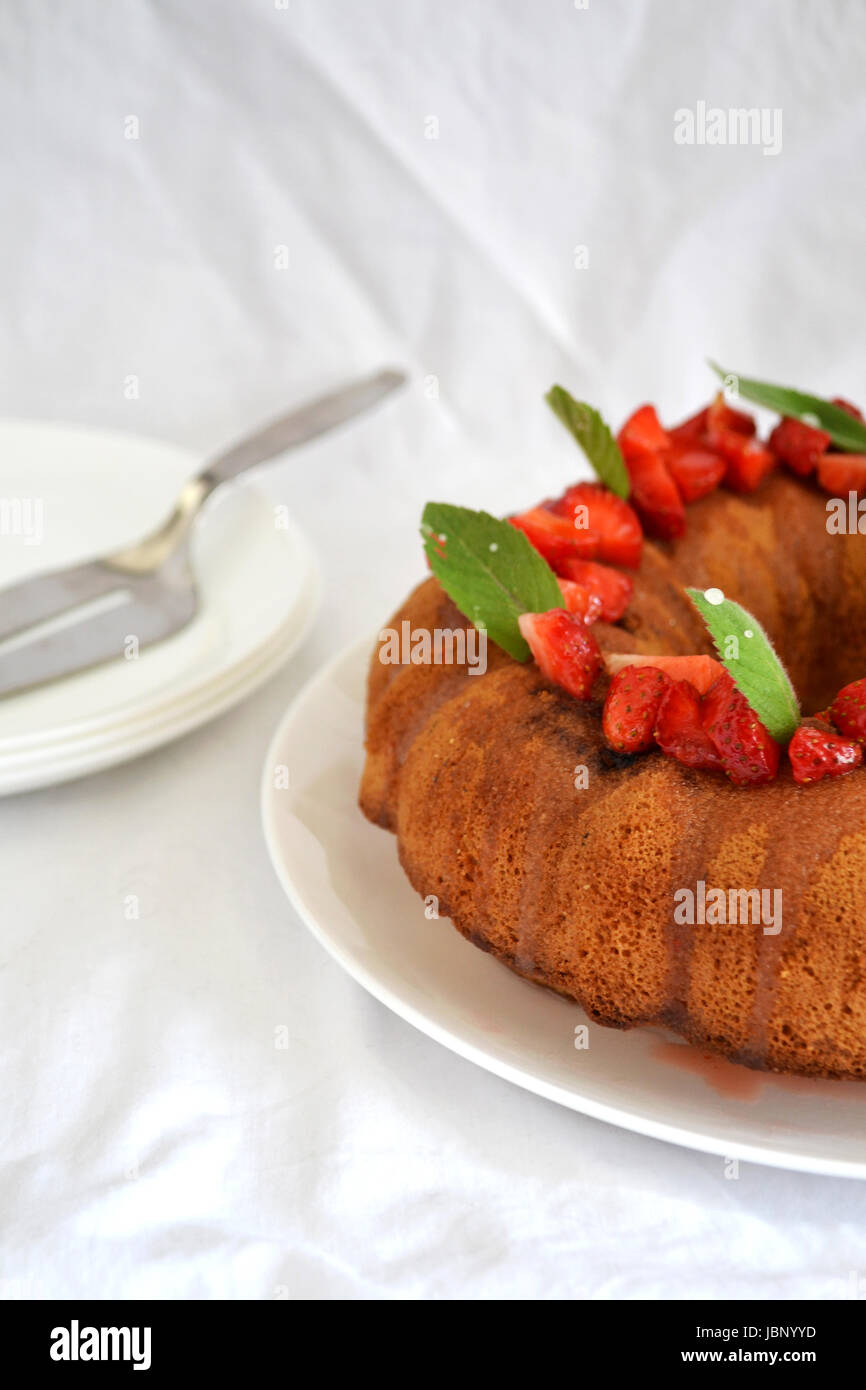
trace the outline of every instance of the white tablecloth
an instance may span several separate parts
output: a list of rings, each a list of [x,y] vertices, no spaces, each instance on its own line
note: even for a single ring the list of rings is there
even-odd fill
[[[269,736],[292,695],[333,651],[382,620],[421,571],[415,524],[429,496],[504,510],[564,485],[575,468],[575,451],[540,399],[560,379],[616,419],[643,398],[674,419],[708,397],[707,354],[744,371],[861,400],[866,13],[855,3],[622,3],[558,0],[418,0],[113,3],[12,0],[2,7],[0,409],[8,415],[76,421],[165,437],[205,451],[310,394],[389,361],[411,370],[412,387],[380,413],[280,464],[269,478],[318,547],[327,578],[323,617],[301,656],[243,707],[174,746],[101,776],[0,803],[2,910],[2,1294],[6,1296],[319,1297],[833,1297],[866,1285],[863,1186],[742,1164],[738,1181],[725,1179],[722,1161],[638,1137],[558,1108],[473,1067],[399,1021],[346,977],[306,932],[283,897],[266,857],[258,818],[258,778]],[[674,110],[698,105],[783,111],[783,149],[674,143]],[[140,896],[141,920],[124,920],[124,896]]]

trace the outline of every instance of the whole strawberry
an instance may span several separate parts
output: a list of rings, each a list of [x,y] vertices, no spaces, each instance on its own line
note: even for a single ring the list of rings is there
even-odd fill
[[[843,687],[836,696],[829,711],[833,723],[841,733],[858,740],[866,740],[866,679],[860,679]]]
[[[826,729],[800,725],[788,746],[788,754],[792,765],[794,780],[800,784],[818,781],[827,776],[835,777],[850,772],[863,762],[863,750],[858,743]]]
[[[780,749],[735,684],[726,670],[713,684],[702,700],[702,724],[720,756],[725,771],[736,785],[759,785],[773,780],[777,773]]]
[[[654,727],[660,703],[671,682],[669,677],[657,667],[630,665],[619,671],[612,681],[605,701],[602,718],[603,733],[609,746],[617,752],[634,753],[646,750],[652,745]]]

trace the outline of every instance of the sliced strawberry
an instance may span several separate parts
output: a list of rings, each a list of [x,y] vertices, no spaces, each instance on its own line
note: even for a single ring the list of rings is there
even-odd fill
[[[714,443],[713,435],[720,430],[728,430],[747,436],[753,436],[756,432],[756,423],[753,417],[745,413],[732,409],[725,400],[724,395],[720,391],[708,408],[707,413],[706,428],[709,442]]]
[[[701,696],[689,681],[680,679],[671,681],[661,700],[655,727],[655,739],[662,751],[689,767],[707,769],[721,769],[722,761],[712,741],[704,730],[701,717]]]
[[[661,670],[629,666],[619,671],[612,681],[605,701],[602,718],[603,733],[609,746],[619,752],[634,753],[648,749],[653,741],[653,731],[660,703],[671,681]]]
[[[632,486],[631,499],[646,530],[650,535],[666,540],[676,539],[685,532],[685,513],[683,501],[662,453],[636,453],[625,458]]]
[[[832,398],[832,403],[852,416],[862,422],[866,422],[863,414],[859,408],[843,398]]]
[[[580,583],[558,576],[558,581],[568,612],[580,618],[588,625],[603,616],[601,599],[599,595]],[[591,562],[576,562],[580,563],[593,563]]]
[[[576,530],[596,532],[599,538],[597,557],[602,560],[635,568],[640,564],[643,535],[637,515],[627,502],[602,485],[583,482],[570,487],[559,499],[545,505],[557,515],[570,518]]]
[[[818,462],[817,473],[819,485],[832,495],[839,496],[853,491],[858,493],[866,491],[866,455],[860,455],[841,453],[825,453]]]
[[[685,444],[697,444],[703,442],[707,426],[709,409],[706,407],[668,431],[671,440]]]
[[[545,677],[579,699],[588,699],[602,662],[601,653],[597,641],[581,620],[562,609],[554,609],[544,613],[524,613],[519,618],[519,626],[537,664]]]
[[[768,446],[772,453],[800,476],[807,476],[814,471],[821,457],[826,451],[831,441],[829,434],[790,417],[784,417],[773,430],[768,441]]]
[[[726,461],[725,484],[736,491],[745,492],[754,491],[763,479],[776,466],[776,457],[757,440],[730,429],[717,429],[712,434],[713,445]]]
[[[757,785],[771,781],[776,776],[780,751],[779,746],[760,722],[726,670],[714,683],[703,698],[701,715],[703,727],[715,746],[727,774],[736,785]]]
[[[838,692],[829,710],[829,716],[833,724],[843,734],[854,739],[866,741],[866,679],[860,679],[845,686]]]
[[[670,437],[660,424],[654,407],[646,404],[633,413],[621,428],[618,439],[631,482],[631,500],[647,532],[661,539],[673,539],[683,534],[685,527],[685,513],[681,497],[667,465],[666,458],[671,443]]]
[[[818,781],[827,776],[836,777],[852,771],[863,762],[863,751],[860,744],[831,731],[802,725],[793,736],[788,747],[795,782],[802,784]]]
[[[670,441],[670,437],[660,424],[655,408],[651,405],[644,405],[636,410],[626,421],[621,428],[618,437],[618,442],[624,455],[634,452],[653,453],[668,448]]]
[[[725,669],[720,662],[708,656],[699,654],[684,656],[607,653],[604,659],[608,671],[615,674],[628,666],[643,667],[652,666],[665,672],[671,679],[688,681],[700,694],[704,694]]]
[[[510,518],[511,524],[526,534],[531,543],[554,568],[562,561],[570,557],[592,558],[598,553],[599,539],[598,533],[590,529],[576,529],[569,519],[555,514],[546,508],[540,507]]]
[[[725,474],[727,466],[726,460],[717,452],[691,443],[674,442],[666,455],[667,464],[683,502],[688,503],[706,495],[715,489]]]
[[[606,565],[578,559],[571,559],[562,563],[559,582],[563,582],[562,576],[589,590],[599,601],[601,618],[608,622],[616,622],[624,615],[633,591],[633,582],[630,577]]]

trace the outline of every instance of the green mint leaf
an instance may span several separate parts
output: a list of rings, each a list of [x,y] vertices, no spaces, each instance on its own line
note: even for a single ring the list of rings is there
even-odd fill
[[[509,523],[487,513],[443,503],[428,502],[423,512],[421,527],[422,540],[434,574],[457,607],[475,626],[486,630],[489,638],[519,661],[528,661],[531,652],[517,625],[521,613],[540,612],[564,606],[561,589],[552,570],[523,533]]]
[[[800,723],[799,705],[792,684],[765,631],[757,619],[739,604],[722,596],[720,590],[709,589],[705,591],[689,588],[687,593],[704,620],[716,647],[721,662],[730,673],[739,689],[760,720],[778,742],[787,744]]]
[[[866,426],[831,401],[789,388],[762,382],[726,372],[711,360],[709,364],[736,396],[810,424],[818,423],[838,448],[849,452],[866,453]]]
[[[630,488],[629,476],[619,447],[611,431],[599,413],[587,404],[576,400],[562,386],[554,385],[546,394],[545,399],[559,419],[579,444],[602,483],[623,499],[628,499]]]

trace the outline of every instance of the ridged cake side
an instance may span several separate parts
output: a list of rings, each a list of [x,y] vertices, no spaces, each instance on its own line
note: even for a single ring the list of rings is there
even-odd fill
[[[786,765],[771,785],[740,790],[718,775],[692,771],[658,753],[625,759],[609,753],[601,738],[599,702],[580,703],[546,682],[532,662],[522,666],[491,646],[487,673],[471,676],[464,667],[383,665],[374,653],[369,680],[367,757],[360,798],[365,815],[397,833],[399,859],[417,892],[438,897],[441,910],[465,936],[522,975],[577,1000],[595,1020],[615,1027],[664,1023],[691,1041],[748,1065],[812,1075],[866,1077],[866,936],[861,915],[866,898],[866,774],[799,788]],[[861,609],[866,569],[863,538],[827,536],[823,498],[779,474],[754,498],[718,493],[689,509],[689,535],[674,548],[648,546],[624,626],[595,628],[605,649],[684,652],[708,649],[703,629],[681,588],[681,581],[717,585],[752,609],[776,638],[807,709],[823,704],[842,683],[866,673],[866,644]],[[727,890],[782,889],[782,932],[767,936],[760,925],[676,925],[673,893],[701,882]],[[432,578],[417,588],[389,625],[408,619],[414,631],[467,625]]]

